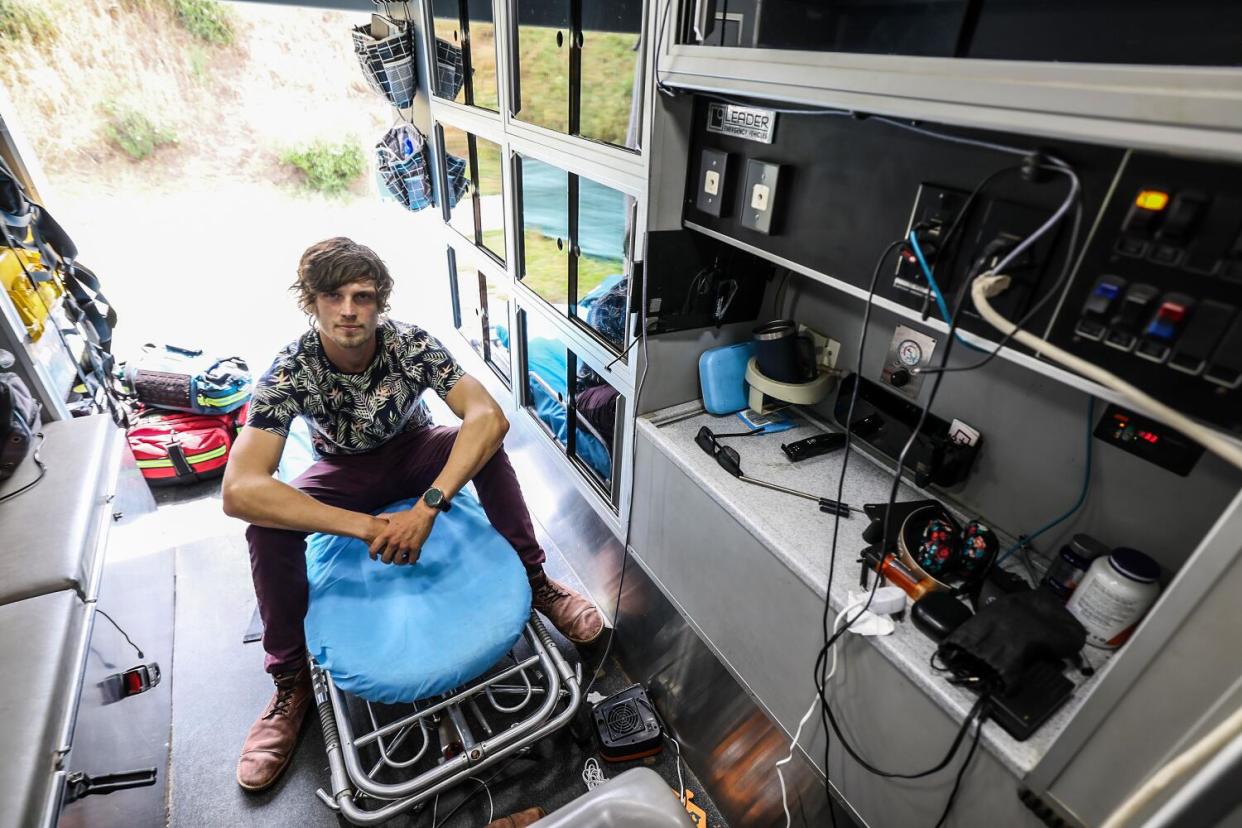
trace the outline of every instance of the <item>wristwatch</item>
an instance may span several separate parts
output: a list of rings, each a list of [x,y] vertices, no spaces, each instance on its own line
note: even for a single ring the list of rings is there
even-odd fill
[[[442,512],[447,512],[451,509],[451,505],[441,490],[435,487],[430,487],[423,495],[421,499],[427,505]]]

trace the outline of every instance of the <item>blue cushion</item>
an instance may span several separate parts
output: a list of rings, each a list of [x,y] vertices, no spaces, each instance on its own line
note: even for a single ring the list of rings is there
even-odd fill
[[[415,566],[386,565],[369,559],[367,545],[359,540],[317,533],[308,540],[306,555],[310,594],[305,630],[309,652],[341,688],[368,700],[387,703],[411,702],[457,688],[493,667],[514,645],[530,615],[531,593],[525,570],[512,546],[493,528],[476,498],[466,490],[455,496],[452,510],[439,516]],[[381,512],[407,511],[416,501],[404,499]]]

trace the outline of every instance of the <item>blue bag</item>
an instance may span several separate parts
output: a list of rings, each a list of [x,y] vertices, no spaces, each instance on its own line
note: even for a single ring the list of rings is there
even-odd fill
[[[126,376],[139,402],[153,407],[199,414],[222,414],[232,412],[246,403],[251,395],[251,376],[246,362],[239,357],[218,358],[201,350],[169,345],[158,346],[149,343],[143,347],[143,353],[135,363],[127,367]]]

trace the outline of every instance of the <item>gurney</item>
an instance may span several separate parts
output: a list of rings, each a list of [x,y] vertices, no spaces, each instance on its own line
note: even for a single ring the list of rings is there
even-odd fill
[[[315,699],[329,761],[331,791],[317,791],[324,804],[355,825],[375,825],[414,808],[484,769],[520,752],[572,721],[581,701],[580,677],[560,653],[532,607],[525,569],[509,544],[491,525],[471,492],[462,491],[450,511],[438,517],[416,565],[386,566],[370,560],[364,542],[336,536],[314,534],[306,543],[310,600],[305,626]],[[415,501],[401,501],[383,511],[408,509]]]

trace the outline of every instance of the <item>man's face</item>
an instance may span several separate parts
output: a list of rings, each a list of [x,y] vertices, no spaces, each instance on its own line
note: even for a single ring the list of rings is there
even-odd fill
[[[336,290],[315,294],[315,314],[321,334],[342,348],[349,349],[364,347],[374,337],[379,318],[378,299],[373,280],[350,282]]]

